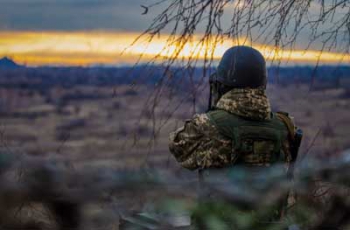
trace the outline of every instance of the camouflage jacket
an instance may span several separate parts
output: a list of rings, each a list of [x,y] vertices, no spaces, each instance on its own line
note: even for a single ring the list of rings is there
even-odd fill
[[[170,134],[170,138],[169,149],[179,163],[184,167],[188,169],[218,168],[233,165],[238,156],[237,153],[232,152],[232,140],[220,134],[215,126],[211,123],[207,114],[196,114],[191,120],[187,120],[184,125],[176,131]],[[263,89],[233,89],[221,97],[216,106],[218,108],[239,116],[245,118],[252,120],[262,121],[271,119],[271,110],[269,101]],[[290,145],[288,138],[282,144],[285,162],[289,165],[291,160]]]

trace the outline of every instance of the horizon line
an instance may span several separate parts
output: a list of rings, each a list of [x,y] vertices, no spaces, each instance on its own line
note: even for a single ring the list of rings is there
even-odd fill
[[[218,43],[211,42],[208,44],[198,47],[195,39],[199,39],[197,34],[194,38],[194,41],[187,43],[180,49],[176,43],[169,44],[166,39],[168,35],[164,34],[156,38],[151,42],[147,42],[145,38],[133,45],[133,41],[142,33],[115,31],[96,30],[93,31],[0,31],[0,56],[7,56],[19,63],[28,66],[43,66],[47,65],[64,66],[118,65],[133,65],[137,63],[140,56],[144,56],[142,62],[148,62],[158,55],[163,61],[174,56],[174,52],[178,52],[178,60],[191,58],[195,58],[201,62],[208,51],[212,52],[214,64],[219,60],[227,49],[237,44],[241,44],[251,46],[259,50],[264,56],[268,63],[272,63],[277,62],[282,65],[314,65],[318,63],[320,65],[345,65],[350,63],[350,54],[346,53],[329,52],[316,50],[299,50],[277,49],[272,46],[264,44],[249,44],[242,38],[235,41],[231,39],[225,40]]]

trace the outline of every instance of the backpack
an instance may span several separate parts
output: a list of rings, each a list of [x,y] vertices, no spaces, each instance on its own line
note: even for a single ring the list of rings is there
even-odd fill
[[[275,163],[282,163],[286,162],[282,146],[284,141],[288,138],[291,148],[296,144],[292,143],[297,139],[297,131],[291,118],[284,112],[271,113],[271,119],[266,121],[261,121],[249,120],[230,113],[223,110],[212,110],[207,113],[210,121],[218,130],[220,134],[232,140],[232,155],[237,157],[232,161],[232,165],[255,166],[269,166]],[[216,201],[222,198],[223,193],[218,193],[205,183],[207,180],[212,182],[214,178],[223,185],[229,180],[228,186],[234,181],[234,186],[236,189],[243,189],[247,194],[263,184],[261,175],[265,175],[266,171],[258,171],[265,167],[256,167],[247,174],[239,170],[231,171],[230,167],[223,170],[209,169],[203,169],[199,170],[199,183],[200,185],[199,200],[206,202],[212,200]],[[268,222],[277,221],[285,214],[287,205],[288,193],[283,196],[271,205],[270,210],[266,216],[269,220],[263,220]],[[287,175],[293,174],[293,170],[288,169]],[[299,146],[301,139],[302,135],[299,140]],[[296,160],[292,158],[292,162]]]
[[[237,158],[233,160],[232,164],[242,164],[250,166],[268,166],[277,162],[285,162],[285,157],[282,148],[283,143],[289,136],[290,138],[294,137],[294,124],[288,116],[287,114],[280,112],[271,114],[271,119],[266,121],[261,121],[249,120],[230,113],[223,110],[212,110],[207,113],[210,121],[218,130],[220,134],[232,140],[232,153]]]

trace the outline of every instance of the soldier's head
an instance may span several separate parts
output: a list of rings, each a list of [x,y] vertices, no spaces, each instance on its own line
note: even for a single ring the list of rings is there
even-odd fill
[[[210,82],[216,85],[217,91],[221,95],[235,88],[266,88],[267,80],[266,62],[263,56],[260,52],[253,48],[246,46],[234,46],[226,51],[223,56],[217,68],[217,72],[210,77]]]

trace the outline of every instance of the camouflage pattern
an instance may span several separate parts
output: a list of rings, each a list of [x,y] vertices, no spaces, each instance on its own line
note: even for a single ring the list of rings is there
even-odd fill
[[[238,154],[233,151],[234,148],[232,140],[220,134],[215,126],[211,122],[206,114],[200,114],[194,116],[191,120],[187,120],[184,126],[170,134],[170,138],[169,149],[179,163],[184,167],[189,169],[220,168],[232,165],[237,161]],[[221,97],[216,106],[218,108],[239,116],[255,120],[269,120],[271,115],[271,110],[269,101],[263,89],[233,89]],[[282,149],[284,153],[285,161],[288,167],[291,160],[291,156],[289,148],[289,142],[287,138],[283,143]]]
[[[231,140],[226,138],[220,134],[214,125],[209,120],[208,116],[205,114],[194,115],[193,120],[187,120],[184,126],[170,134],[170,142],[169,146],[170,150],[180,164],[184,167],[189,169],[193,169],[215,167],[220,167],[228,165],[232,162],[231,155]]]
[[[242,117],[246,117],[250,119],[257,120],[269,120],[271,111],[270,104],[264,89],[233,89],[221,97],[216,106],[218,108],[239,116]]]

